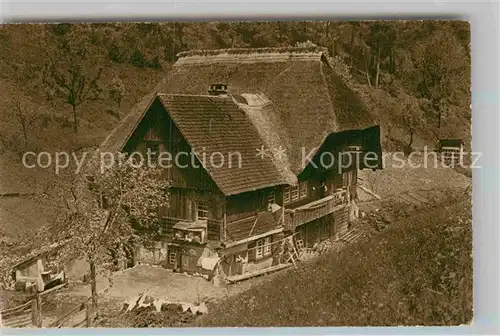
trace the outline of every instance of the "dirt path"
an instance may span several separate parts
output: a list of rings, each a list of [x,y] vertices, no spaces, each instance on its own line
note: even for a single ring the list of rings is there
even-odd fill
[[[437,203],[447,198],[450,192],[459,192],[472,185],[472,179],[452,169],[429,163],[425,166],[423,157],[416,157],[410,162],[407,161],[403,164],[388,153],[385,153],[385,166],[383,170],[373,171],[366,169],[359,172],[358,177],[358,184],[378,195],[381,199],[377,199],[360,188],[358,188],[358,194],[360,201],[360,209],[366,212],[370,212],[388,204],[395,203],[405,205],[410,208],[417,208],[423,206]],[[430,156],[427,162],[431,162]]]

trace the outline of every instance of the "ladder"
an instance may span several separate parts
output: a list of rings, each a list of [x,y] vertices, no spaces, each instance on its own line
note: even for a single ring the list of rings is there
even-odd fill
[[[296,268],[296,264],[298,260],[299,262],[299,256],[296,248],[293,242],[293,238],[291,238],[291,237],[284,240],[284,247],[286,247],[288,251],[289,255],[289,256],[286,262],[288,262],[287,263],[291,261]]]

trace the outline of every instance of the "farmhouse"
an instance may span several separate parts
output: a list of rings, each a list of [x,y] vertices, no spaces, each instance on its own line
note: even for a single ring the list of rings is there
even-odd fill
[[[382,169],[380,131],[366,107],[333,70],[324,48],[235,49],[185,52],[178,54],[178,60],[171,71],[153,93],[140,102],[102,144],[101,151],[155,153],[152,158],[156,162],[164,151],[179,159],[164,170],[171,183],[171,204],[160,211],[164,239],[149,249],[139,248],[135,259],[157,263],[174,270],[191,273],[211,272],[217,267],[230,281],[249,273],[278,268],[293,262],[293,251],[302,247],[310,248],[324,239],[341,236],[347,232],[349,223],[356,215],[356,195],[357,169]],[[371,164],[364,160],[372,153]],[[185,153],[195,153],[192,161]]]
[[[462,163],[462,159],[464,154],[464,142],[460,139],[441,139],[438,143],[437,148],[437,152],[440,153],[442,162],[444,164],[447,166],[456,166]]]

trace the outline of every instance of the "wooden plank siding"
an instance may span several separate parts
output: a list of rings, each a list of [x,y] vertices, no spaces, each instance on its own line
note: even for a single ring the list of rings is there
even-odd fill
[[[349,203],[349,195],[346,188],[336,192],[332,195],[328,196],[314,202],[312,202],[304,206],[287,211],[291,213],[291,217],[288,219],[292,221],[291,226],[293,228],[326,216],[337,211],[339,209],[347,207]]]
[[[336,210],[333,214],[334,222],[334,226],[335,238],[339,238],[347,232],[349,228],[349,209],[347,208],[343,208]]]
[[[259,190],[240,194],[228,197],[227,200],[226,214],[227,222],[229,223],[253,216],[260,212],[267,211],[267,198],[270,192],[272,192],[277,188],[267,188]]]
[[[32,300],[25,303],[16,307],[11,308],[0,311],[0,323],[3,327],[12,328],[22,328],[29,327],[34,325],[34,316],[33,309],[34,305]]]
[[[222,221],[213,219],[209,219],[208,221],[207,228],[207,240],[218,241],[222,240],[221,239]]]
[[[173,121],[163,108],[159,102],[155,101],[145,115],[124,147],[123,152],[127,153],[140,152],[146,160],[147,149],[149,144],[154,143],[158,144],[160,152],[169,152],[173,161],[164,160],[163,162],[166,166],[170,163],[171,167],[165,168],[165,175],[171,182],[173,187],[185,188],[195,190],[218,191],[216,184],[202,166],[198,159],[194,157],[194,163],[191,153],[192,149],[182,135]],[[177,155],[180,153],[189,153],[189,155]],[[169,157],[165,153],[164,158]]]

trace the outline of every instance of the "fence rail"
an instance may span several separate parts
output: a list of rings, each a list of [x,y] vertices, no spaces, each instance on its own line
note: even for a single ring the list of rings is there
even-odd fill
[[[33,319],[36,301],[36,300],[29,301],[23,304],[16,307],[11,308],[0,311],[0,325],[4,327],[13,328],[22,328],[29,327],[34,325],[34,321]],[[32,302],[35,301],[35,303]]]
[[[61,284],[43,292],[36,294],[33,299],[21,305],[0,311],[0,326],[10,328],[42,327],[42,297],[50,293],[62,288],[68,284]],[[93,308],[89,305],[90,297],[89,299],[75,307],[66,313],[56,321],[50,324],[49,327],[58,328],[62,327],[65,322],[75,318],[77,314],[84,310],[86,310],[85,317],[81,320],[67,327],[74,327],[91,326],[95,315]]]
[[[330,214],[348,205],[349,203],[349,194],[347,189],[342,189],[335,192],[331,195],[294,209],[287,209],[286,211],[289,216],[286,219],[292,222],[287,226],[293,229],[299,226]]]
[[[72,328],[79,327],[92,327],[92,322],[95,316],[93,307],[90,302],[91,298],[90,298],[85,301],[71,309],[65,314],[57,320],[53,322],[49,325],[49,328],[53,328],[72,327]],[[81,311],[85,311],[85,315],[83,319],[77,321],[77,322],[73,321],[70,325],[66,325],[68,321],[74,319]]]

